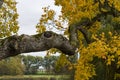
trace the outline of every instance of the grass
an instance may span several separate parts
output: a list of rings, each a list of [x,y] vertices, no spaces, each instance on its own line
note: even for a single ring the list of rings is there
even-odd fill
[[[43,80],[43,78],[46,78],[48,80],[65,80],[63,79],[68,80],[70,80],[68,78],[70,77],[67,75],[19,75],[17,76],[0,76],[0,80],[12,80],[13,79],[18,80],[16,79],[20,80],[21,78],[21,80],[29,78],[30,79],[34,80],[38,80],[39,77],[39,79],[42,78],[41,80]]]

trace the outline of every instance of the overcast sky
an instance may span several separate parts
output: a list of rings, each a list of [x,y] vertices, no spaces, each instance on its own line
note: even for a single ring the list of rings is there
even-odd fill
[[[36,25],[39,21],[40,17],[43,12],[42,7],[44,7],[51,6],[49,7],[53,9],[58,13],[60,13],[60,8],[59,7],[54,5],[54,0],[15,0],[18,2],[17,7],[19,15],[19,23],[20,25],[19,34],[35,34],[36,32],[36,28],[35,27]]]
[[[15,0],[18,2],[17,7],[18,12],[19,16],[19,20],[18,18],[20,28],[18,33],[21,34],[26,34],[31,35],[36,34],[36,29],[35,27],[36,25],[39,21],[40,17],[42,13],[43,12],[42,7],[45,7],[50,6],[50,8],[55,10],[58,14],[60,13],[60,9],[62,8],[59,7],[54,5],[54,0]],[[29,53],[31,54],[37,56],[35,55],[44,56],[45,54],[45,52],[39,52],[35,53]]]

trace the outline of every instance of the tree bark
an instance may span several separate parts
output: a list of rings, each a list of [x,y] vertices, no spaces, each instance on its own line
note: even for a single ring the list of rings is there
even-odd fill
[[[65,37],[59,34],[57,34],[51,31],[47,31],[41,34],[39,34],[28,36],[30,35],[24,35],[24,34],[20,36],[16,35],[11,36],[4,39],[1,39],[0,42],[0,60],[8,57],[17,55],[22,53],[35,52],[49,50],[51,48],[56,48],[62,51],[64,54],[71,55],[75,54],[75,49],[77,48],[73,45],[71,45],[70,41]]]

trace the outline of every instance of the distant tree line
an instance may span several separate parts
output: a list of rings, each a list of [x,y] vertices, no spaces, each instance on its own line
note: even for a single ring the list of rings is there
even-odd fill
[[[65,58],[62,57],[65,56],[66,58],[66,56],[62,54],[61,56],[47,56],[43,57],[37,56],[26,55],[28,56],[23,55],[15,56],[17,57],[12,57],[5,59],[1,61],[0,62],[0,75],[20,75],[27,74],[25,75],[33,74],[37,74],[37,71],[38,73],[40,67],[42,67],[42,68],[46,74],[70,74],[71,71],[70,71],[68,67],[69,65],[68,63],[64,63]],[[73,57],[70,59],[69,57],[69,61],[73,62],[76,60],[74,59],[76,58],[72,59]],[[61,59],[62,58],[64,59]]]

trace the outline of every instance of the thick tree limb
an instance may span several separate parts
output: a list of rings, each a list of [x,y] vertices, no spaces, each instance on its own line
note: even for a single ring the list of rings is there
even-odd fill
[[[77,26],[74,24],[73,24],[69,26],[69,35],[70,33],[69,37],[71,45],[75,46],[73,47],[78,47],[79,46],[78,35],[77,30]]]
[[[32,36],[26,35],[16,36],[18,35],[11,36],[7,38],[3,39],[0,40],[0,60],[8,57],[18,55],[18,54],[32,52],[43,51],[47,50],[51,48],[56,48],[62,51],[64,54],[71,55],[75,54],[75,51],[76,47],[72,46],[68,39],[65,37],[59,34],[57,34],[51,31],[47,31],[41,34],[33,35]]]

